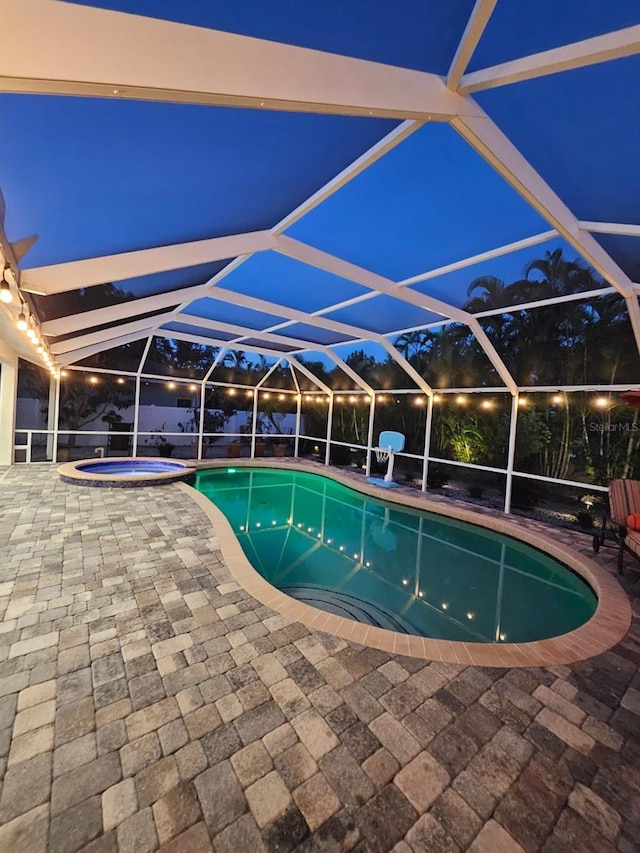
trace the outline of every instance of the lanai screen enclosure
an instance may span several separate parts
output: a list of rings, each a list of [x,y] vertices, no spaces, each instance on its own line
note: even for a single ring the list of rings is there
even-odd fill
[[[64,455],[172,453],[200,457],[243,439],[250,454],[263,453],[266,437],[281,451],[341,463],[355,459],[369,474],[379,431],[392,428],[407,435],[398,463],[422,489],[452,477],[503,493],[504,508],[536,487],[581,489],[587,504],[614,476],[633,475],[639,467],[638,410],[627,407],[618,394],[639,385],[640,194],[638,190],[640,9],[634,0],[535,0],[404,0],[361,3],[215,2],[180,0],[98,0],[94,3],[5,0],[2,7],[0,184],[3,190],[0,463],[59,459]]]

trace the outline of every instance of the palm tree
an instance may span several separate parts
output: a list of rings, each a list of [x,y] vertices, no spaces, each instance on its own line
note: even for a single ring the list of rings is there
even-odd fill
[[[222,364],[233,369],[240,369],[246,367],[248,362],[245,353],[240,350],[229,350],[224,356],[222,360]]]

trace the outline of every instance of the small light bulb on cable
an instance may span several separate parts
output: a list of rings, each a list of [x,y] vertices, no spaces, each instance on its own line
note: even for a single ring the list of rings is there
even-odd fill
[[[13,295],[8,283],[3,279],[0,283],[0,299],[3,303],[8,304],[13,301]]]
[[[24,307],[23,306],[18,316],[16,324],[18,331],[24,332],[27,330],[28,326],[27,318],[25,314]]]

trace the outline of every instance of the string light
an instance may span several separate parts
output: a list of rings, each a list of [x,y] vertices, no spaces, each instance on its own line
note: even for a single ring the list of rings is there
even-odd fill
[[[456,398],[455,402],[459,405],[465,405],[467,401],[466,402],[466,397],[463,395],[458,395]]]
[[[267,400],[270,399],[270,394],[269,392],[265,392],[263,395],[263,399]]]
[[[561,395],[557,394],[552,397],[552,402],[554,405],[558,405],[562,403],[563,399]]]
[[[232,388],[228,390],[228,396],[235,396],[236,394],[236,390]]]
[[[23,303],[20,313],[19,313],[16,325],[19,331],[24,332],[27,330],[28,326],[27,316],[25,313],[25,306]]]
[[[98,384],[98,380],[97,377],[93,376],[90,376],[88,382],[93,385]]]
[[[174,390],[176,387],[176,383],[172,382],[170,382],[167,384],[167,388],[170,390]]]
[[[486,410],[492,409],[493,407],[493,402],[489,400],[485,400],[481,403],[481,407]]]
[[[595,405],[599,408],[603,408],[607,407],[608,404],[609,406],[609,402],[608,398],[604,397],[600,397],[595,400]]]
[[[518,406],[521,407],[525,407],[529,404],[527,403],[529,402],[527,398],[520,397],[518,400]]]
[[[0,299],[3,303],[8,304],[13,301],[13,294],[10,287],[8,283],[3,279],[0,283]]]

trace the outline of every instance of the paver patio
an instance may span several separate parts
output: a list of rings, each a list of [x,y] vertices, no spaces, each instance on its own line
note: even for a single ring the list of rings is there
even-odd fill
[[[82,488],[61,483],[52,465],[5,468],[0,480],[0,851],[23,853],[110,853],[327,850],[504,853],[633,852],[640,849],[640,637],[636,571],[630,564],[623,582],[633,602],[634,620],[628,636],[606,655],[568,667],[506,670],[456,666],[390,655],[305,628],[260,604],[236,584],[223,562],[210,521],[177,486],[133,489]],[[564,531],[553,533],[588,553],[591,545],[586,536]],[[604,548],[597,560],[613,570],[614,551]]]

